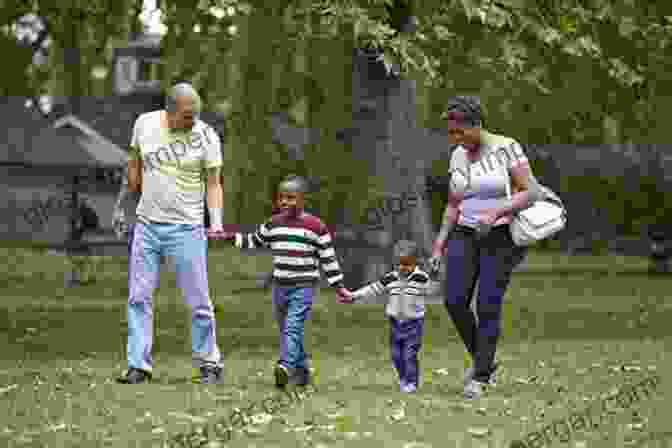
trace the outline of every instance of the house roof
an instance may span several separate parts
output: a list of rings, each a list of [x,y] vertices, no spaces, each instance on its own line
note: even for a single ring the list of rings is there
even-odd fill
[[[81,98],[79,105],[79,109],[76,115],[79,120],[116,145],[125,150],[129,145],[134,122],[140,114],[163,108],[163,96],[158,94],[148,95],[126,96],[92,97]],[[208,111],[203,111],[200,118],[211,125],[223,139],[226,133],[226,121],[223,115]],[[61,118],[67,113],[65,110],[55,111],[51,117],[52,120]]]
[[[34,166],[43,165],[58,167],[108,167],[112,168],[122,166],[127,159],[126,153],[113,143],[76,117],[68,115],[55,121],[50,128],[45,128],[31,139],[31,144],[27,145],[23,154],[23,158],[26,163]]]

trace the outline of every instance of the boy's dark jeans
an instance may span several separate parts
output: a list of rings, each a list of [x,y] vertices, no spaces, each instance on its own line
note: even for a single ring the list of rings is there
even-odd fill
[[[419,370],[418,354],[421,349],[424,325],[424,318],[410,319],[402,321],[389,316],[390,326],[390,344],[392,361],[402,383],[418,386],[420,377]]]
[[[511,238],[508,225],[493,227],[487,235],[479,237],[471,228],[457,226],[447,243],[447,251],[445,259],[446,277],[445,304],[449,314],[474,362],[475,371],[474,380],[487,384],[494,369],[494,361],[496,346],[501,330],[501,315],[504,296],[510,281],[512,271],[525,257],[528,249],[515,246]],[[477,308],[478,324],[470,306],[477,280],[479,282]]]

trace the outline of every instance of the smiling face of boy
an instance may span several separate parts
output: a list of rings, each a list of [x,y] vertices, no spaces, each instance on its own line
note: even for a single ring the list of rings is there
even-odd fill
[[[291,216],[298,216],[302,212],[304,204],[304,194],[300,192],[283,189],[280,189],[278,197],[278,204],[281,211],[290,215]]]

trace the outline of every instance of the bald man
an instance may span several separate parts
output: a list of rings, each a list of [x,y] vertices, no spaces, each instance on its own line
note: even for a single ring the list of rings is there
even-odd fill
[[[204,224],[206,190],[211,233],[222,233],[222,191],[220,176],[222,162],[221,145],[218,136],[212,127],[200,120],[201,98],[191,85],[182,83],[174,86],[168,92],[165,109],[140,115],[134,126],[128,165],[128,193],[139,195],[136,223],[133,230],[129,267],[128,328],[128,371],[118,382],[129,384],[147,383],[152,377],[153,294],[158,285],[162,255],[174,261],[178,285],[192,313],[192,357],[201,374],[201,382],[207,384],[220,383],[222,379],[222,365],[220,352],[216,342],[216,324],[213,305],[210,299],[207,272],[207,246],[208,236]]]

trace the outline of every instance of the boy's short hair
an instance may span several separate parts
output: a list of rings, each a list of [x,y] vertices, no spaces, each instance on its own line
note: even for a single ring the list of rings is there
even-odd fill
[[[399,240],[395,245],[393,250],[395,258],[406,257],[412,256],[413,257],[418,257],[418,246],[415,241],[407,240]]]
[[[280,183],[278,187],[278,191],[285,191],[296,192],[304,194],[308,192],[308,183],[306,179],[301,176],[292,174],[285,177]]]

